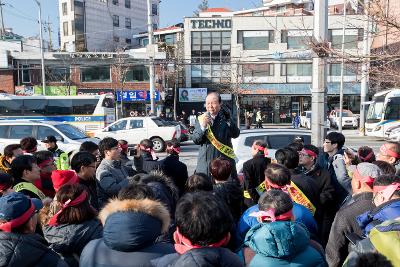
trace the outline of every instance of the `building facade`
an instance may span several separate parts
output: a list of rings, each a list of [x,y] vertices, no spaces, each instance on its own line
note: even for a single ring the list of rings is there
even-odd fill
[[[309,1],[296,1],[301,3],[297,3],[283,1],[265,1],[267,6],[256,9],[235,12],[218,10],[218,15],[214,12],[202,12],[199,17],[185,18],[185,54],[186,88],[205,88],[235,95],[240,98],[240,107],[242,111],[255,109],[261,107],[266,117],[266,122],[278,122],[289,121],[291,112],[301,113],[311,109],[312,58],[316,55],[312,52],[313,18],[313,11]],[[344,107],[358,113],[360,104],[360,66],[356,61],[346,64],[344,72]],[[363,25],[363,15],[356,15],[353,7],[349,5],[348,10],[351,15],[347,15],[345,38],[345,53],[350,57],[362,54]],[[341,68],[340,59],[332,55],[329,59],[328,72],[327,98],[328,111],[339,106],[339,93]],[[344,22],[343,16],[339,14],[340,8],[331,8],[331,13],[328,19],[329,35],[328,41],[332,49],[340,51],[342,42],[342,26]],[[274,5],[269,6],[272,2],[287,3],[282,7]]]
[[[118,48],[129,48],[134,45],[132,36],[147,29],[147,5],[145,1],[141,0],[59,0],[59,6],[61,50],[70,52],[87,51],[114,51]],[[159,0],[152,0],[152,9],[153,27],[157,30],[159,23]]]

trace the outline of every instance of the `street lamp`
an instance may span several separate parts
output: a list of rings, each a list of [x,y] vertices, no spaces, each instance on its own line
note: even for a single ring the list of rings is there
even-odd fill
[[[38,5],[39,11],[39,17],[40,35],[40,42],[41,60],[41,67],[42,85],[42,94],[44,95],[46,94],[45,91],[46,86],[45,75],[44,59],[43,42],[42,28],[41,9],[41,3],[37,0],[35,0],[36,4]]]

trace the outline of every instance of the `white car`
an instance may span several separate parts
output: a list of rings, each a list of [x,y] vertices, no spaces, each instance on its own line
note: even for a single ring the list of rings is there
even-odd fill
[[[400,142],[400,125],[395,125],[397,126],[390,127],[390,128],[386,130],[385,135],[385,139],[391,141]]]
[[[343,128],[347,127],[357,129],[358,127],[358,121],[356,116],[349,110],[347,110],[343,109],[342,114],[342,126]],[[337,128],[338,128],[340,117],[340,113],[338,109],[331,111],[329,117],[330,122],[332,127]]]
[[[307,130],[289,129],[253,129],[251,130],[242,130],[238,138],[232,139],[233,148],[235,152],[236,158],[236,168],[238,173],[242,173],[243,163],[252,158],[251,151],[251,146],[255,140],[262,140],[267,143],[268,147],[269,157],[274,158],[275,153],[277,149],[283,148],[293,142],[296,137],[303,137],[305,144],[310,144],[311,140],[311,132]]]
[[[127,141],[130,145],[134,144],[138,144],[144,139],[150,139],[153,143],[155,152],[161,152],[165,150],[165,142],[174,139],[179,140],[181,133],[180,125],[175,125],[172,123],[157,117],[127,117],[119,120],[100,130],[94,132],[94,136],[101,139],[105,137],[112,137],[118,140],[123,139]]]
[[[310,130],[311,128],[311,117],[312,111],[305,111],[304,114],[305,115],[301,117],[301,126],[306,128]],[[325,128],[329,129],[331,126],[330,120],[327,118],[325,123]]]
[[[52,135],[56,137],[58,147],[62,150],[70,155],[73,152],[78,151],[81,144],[86,141],[92,141],[98,144],[100,140],[96,138],[90,138],[80,129],[72,125],[60,122],[50,121],[19,120],[0,120],[0,152],[2,153],[6,145],[13,144],[19,144],[22,138],[32,136],[38,140],[38,150],[46,150],[46,146],[40,141],[45,139],[46,136]]]

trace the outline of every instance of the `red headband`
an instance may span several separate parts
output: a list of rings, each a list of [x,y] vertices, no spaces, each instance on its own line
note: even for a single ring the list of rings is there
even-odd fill
[[[179,232],[179,228],[177,228],[173,235],[175,243],[174,248],[175,246],[175,250],[180,254],[183,254],[191,249],[202,248],[203,246],[192,244],[193,243]],[[217,242],[209,245],[205,247],[211,247],[215,248],[225,246],[229,242],[230,238],[230,234],[228,233],[224,238]]]
[[[304,148],[299,152],[305,154],[309,156],[317,158],[318,155],[314,152],[311,150],[309,150]]]
[[[399,190],[400,188],[400,183],[392,183],[392,184],[384,186],[375,186],[374,185],[373,190],[376,194],[378,192],[382,192],[383,190],[383,195],[386,200],[388,200],[391,198],[395,191]]]
[[[120,144],[118,145],[120,149],[121,148],[123,150],[127,150],[128,148],[128,144]]]
[[[292,209],[284,213],[277,216],[275,216],[275,210],[274,208],[270,208],[265,211],[252,212],[249,216],[254,217],[260,218],[262,222],[266,221],[270,221],[272,222],[279,221],[288,221],[292,219],[293,218],[293,214]]]
[[[282,186],[272,183],[270,179],[267,177],[265,177],[265,182],[264,180],[266,190],[268,190],[270,188],[280,190],[290,195],[288,189],[289,186],[287,185]]]
[[[12,184],[10,183],[2,183],[4,184],[0,184],[0,191],[3,191],[8,189],[12,187]]]
[[[153,151],[153,149],[151,148],[146,148],[145,146],[141,145],[140,144],[140,149],[147,152],[152,153]]]
[[[370,160],[374,154],[374,153],[372,150],[369,154],[364,157],[362,156],[358,153],[358,156],[361,160],[366,161]]]
[[[37,147],[33,148],[35,149],[29,150],[23,150],[23,153],[33,153],[37,151]]]
[[[362,176],[358,170],[356,166],[356,168],[353,173],[353,174],[355,177],[357,179],[368,185],[371,189],[373,188],[373,184],[375,179],[373,177],[369,176]]]
[[[13,228],[16,228],[22,225],[28,221],[31,217],[34,212],[35,212],[35,207],[31,200],[31,204],[30,208],[26,211],[19,217],[12,220],[8,222],[0,224],[0,230],[2,230],[4,232],[11,232]]]
[[[47,164],[51,162],[54,162],[54,159],[50,159],[46,160],[42,162],[39,164],[38,165],[39,168],[41,168],[45,166]]]
[[[400,155],[397,153],[391,150],[387,147],[387,144],[383,144],[380,148],[380,152],[385,155],[393,157],[397,159],[399,159],[400,157]]]
[[[254,145],[254,148],[258,150],[259,151],[263,152],[265,157],[266,156],[270,153],[269,152],[268,149],[258,145]]]
[[[180,147],[168,146],[167,147],[168,150],[172,150],[176,152],[178,155],[181,151]]]
[[[83,191],[78,197],[73,200],[69,199],[64,203],[62,207],[50,220],[48,224],[48,225],[53,226],[54,226],[58,225],[57,221],[58,217],[62,212],[62,211],[68,207],[76,206],[80,204],[86,200],[87,196],[87,192],[85,191]]]

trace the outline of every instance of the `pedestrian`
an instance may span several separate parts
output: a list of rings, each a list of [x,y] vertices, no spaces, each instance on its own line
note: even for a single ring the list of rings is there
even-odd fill
[[[26,137],[20,140],[21,149],[22,149],[24,154],[31,155],[35,152],[37,151],[37,147],[38,145],[37,140],[33,137]]]
[[[197,164],[196,172],[210,175],[209,166],[212,159],[220,157],[224,157],[230,160],[235,167],[235,157],[232,147],[231,139],[239,136],[240,130],[231,117],[229,110],[226,108],[221,109],[222,102],[221,101],[221,96],[215,92],[207,94],[206,101],[206,108],[207,112],[199,117],[192,138],[195,144],[200,145]],[[233,178],[236,179],[237,175],[236,170],[233,166]]]
[[[54,160],[53,153],[47,150],[42,150],[34,153],[35,159],[36,157],[37,164],[40,169],[40,179],[36,180],[34,184],[39,189],[49,198],[53,198],[55,194],[51,177],[52,172],[56,170],[57,170],[56,164]]]
[[[383,175],[384,174],[394,175],[396,174],[396,170],[394,166],[385,161],[379,160],[378,160],[371,163],[377,166],[381,169]]]
[[[137,172],[142,173],[149,173],[152,171],[161,170],[162,168],[162,162],[157,160],[159,159],[158,158],[155,153],[154,148],[153,150],[154,145],[152,141],[148,139],[143,139],[137,147],[135,148],[137,152],[134,156],[134,165]]]
[[[205,174],[201,173],[197,173],[192,175],[188,178],[188,179],[185,186],[185,193],[192,193],[202,191],[206,191],[210,192],[213,191],[213,184],[210,177],[209,177]]]
[[[303,224],[293,221],[293,204],[289,195],[279,190],[268,190],[260,199],[259,206],[260,210],[250,215],[256,217],[260,224],[252,227],[246,235],[243,252],[246,266],[290,266],[294,265],[303,266],[327,266],[323,254],[323,249],[319,244],[311,240],[309,233]]]
[[[80,258],[80,266],[101,267],[101,266],[120,267],[152,266],[150,262],[151,260],[174,252],[173,246],[169,243],[159,242],[157,238],[168,231],[170,224],[170,216],[168,210],[162,203],[147,197],[135,197],[131,189],[128,193],[127,187],[120,192],[125,196],[123,199],[119,198],[112,199],[101,211],[99,216],[104,229],[102,238],[91,241],[84,249]],[[146,194],[147,190],[136,190],[141,195]]]
[[[45,239],[49,242],[49,247],[62,256],[64,260],[68,263],[70,267],[75,266],[79,266],[79,258],[84,247],[92,240],[97,239],[102,237],[102,226],[100,222],[97,218],[97,211],[92,208],[89,202],[89,196],[84,186],[77,184],[65,184],[58,190],[53,203],[45,206],[40,213],[40,219]],[[49,207],[56,207],[53,210]]]
[[[296,112],[293,112],[292,115],[292,128],[298,129],[300,124],[300,118]]]
[[[101,157],[98,144],[95,143],[91,141],[86,141],[82,143],[79,149],[79,152],[88,152],[92,154],[96,157],[96,168],[98,167],[101,161]],[[72,156],[71,159],[73,156],[72,154]]]
[[[71,167],[76,173],[79,179],[79,183],[85,186],[89,195],[88,197],[90,205],[98,211],[100,208],[98,200],[98,194],[97,192],[98,182],[96,179],[96,157],[92,154],[88,152],[77,152],[71,160]]]
[[[250,129],[251,127],[252,122],[252,118],[254,114],[251,111],[247,110],[245,112],[245,123],[246,129]]]
[[[9,174],[0,172],[0,197],[2,197],[13,192],[15,192],[13,189],[13,177]]]
[[[57,140],[55,136],[51,135],[50,135],[41,141],[41,142],[45,144],[46,149],[52,153],[54,158],[59,158],[64,151],[63,151],[59,148],[57,144]]]
[[[231,238],[230,233],[232,226],[233,220],[228,208],[224,202],[216,196],[209,192],[198,192],[184,195],[180,200],[177,206],[176,213],[176,230],[174,234],[175,247],[176,253],[170,254],[152,261],[153,266],[161,267],[168,266],[229,266],[233,267],[244,266],[238,255],[225,248]]]
[[[387,142],[381,146],[379,152],[377,156],[377,160],[380,160],[385,161],[396,167],[396,174],[399,175],[400,173],[399,169],[400,169],[399,163],[400,161],[400,143],[396,142]]]
[[[255,140],[252,145],[251,149],[251,153],[253,158],[247,161],[243,165],[243,171],[244,179],[243,183],[244,189],[244,202],[247,207],[248,208],[258,203],[259,198],[262,193],[259,189],[257,192],[257,188],[261,186],[264,182],[265,178],[265,171],[267,167],[271,162],[271,159],[267,157],[268,154],[267,143],[261,140]]]
[[[128,158],[128,154],[129,146],[127,141],[122,139],[120,140],[118,140],[119,145],[121,149],[121,155],[120,160],[122,164],[129,176],[133,177],[133,176],[138,173],[133,169],[133,160],[131,160]]]
[[[0,172],[11,174],[11,164],[14,159],[18,156],[23,154],[23,152],[20,144],[9,144],[11,145],[7,145],[4,149],[4,154],[0,156]]]
[[[372,202],[373,196],[373,181],[382,173],[378,166],[370,163],[360,163],[353,172],[352,183],[351,182],[353,195],[352,196],[353,202],[347,206],[343,206],[336,214],[330,231],[329,238],[326,248],[326,257],[330,267],[342,266],[348,254],[348,249],[350,242],[347,237],[354,232],[357,236],[362,236],[362,231],[356,220],[357,216],[375,207]]]
[[[185,185],[188,178],[188,172],[186,164],[179,160],[179,155],[181,151],[179,142],[175,140],[166,143],[166,147],[167,157],[161,161],[161,169],[167,176],[171,177],[179,191],[179,195],[182,196],[185,190]]]
[[[189,126],[194,128],[196,124],[197,118],[196,112],[193,108],[192,110],[192,114],[189,117]]]
[[[188,123],[188,117],[185,111],[183,109],[181,112],[180,119],[181,123],[185,125],[189,124]]]
[[[128,174],[123,167],[120,161],[121,148],[120,148],[117,140],[110,137],[105,137],[99,144],[99,148],[101,155],[103,159],[98,167],[96,171],[96,178],[98,181],[98,190],[99,204],[101,208],[109,199],[116,196],[120,189],[128,185],[128,180],[127,178]]]
[[[357,152],[357,158],[358,158],[360,163],[363,162],[367,162],[371,163],[375,161],[376,159],[375,155],[371,147],[365,146],[363,146],[359,148]]]
[[[256,128],[263,128],[262,124],[263,120],[263,116],[261,110],[261,109],[260,107],[256,113]]]

